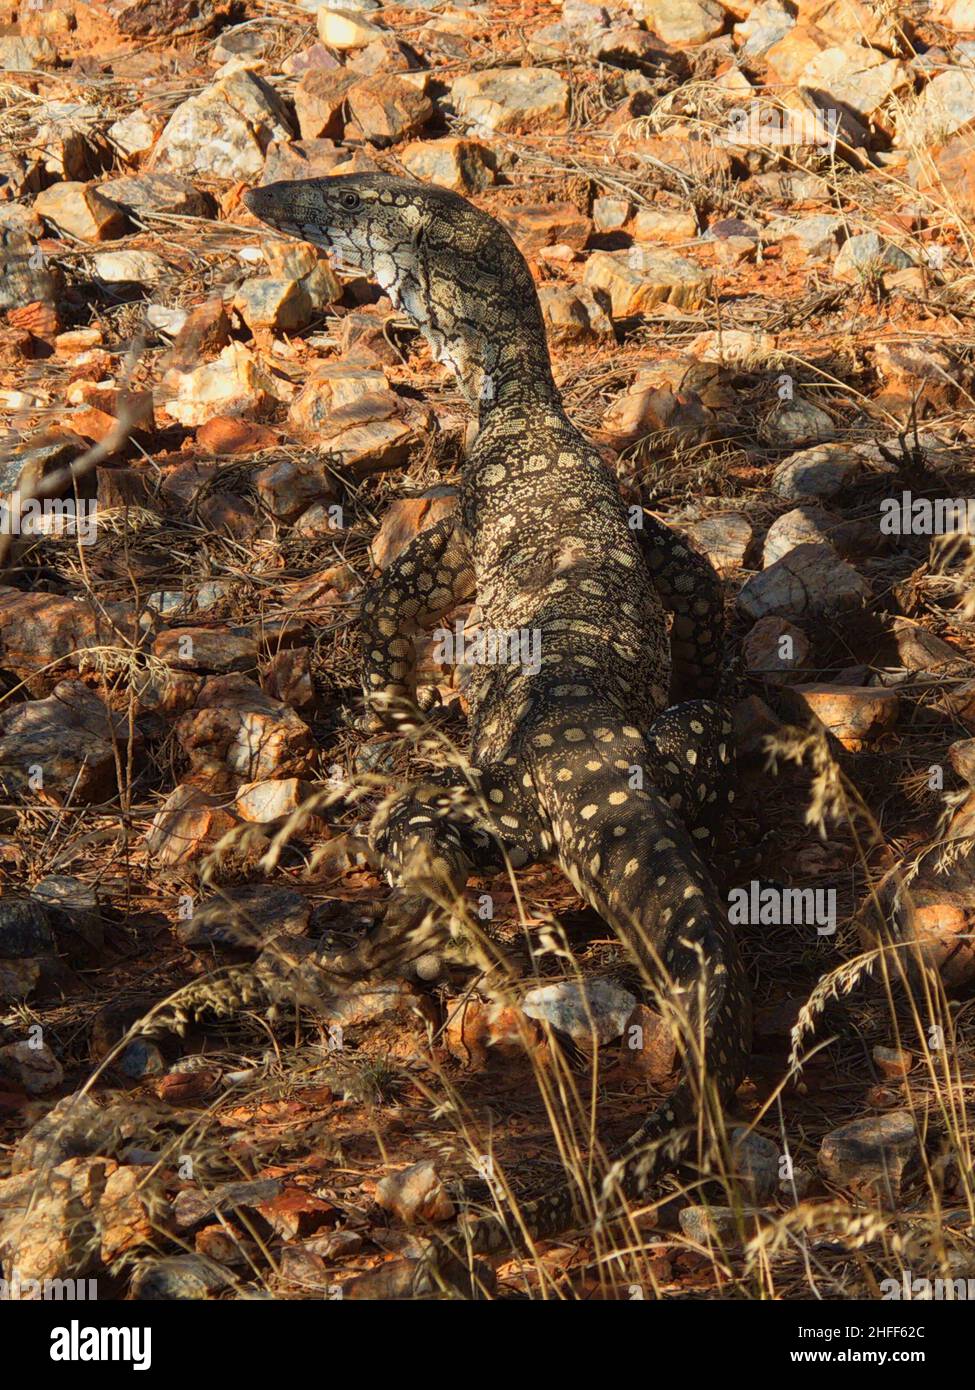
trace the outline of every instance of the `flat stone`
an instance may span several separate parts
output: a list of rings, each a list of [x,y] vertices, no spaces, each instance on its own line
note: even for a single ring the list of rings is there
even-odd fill
[[[859,751],[866,742],[891,729],[896,724],[900,701],[897,691],[880,687],[854,687],[831,684],[793,685],[791,697],[812,714],[850,751]]]
[[[777,466],[772,478],[772,487],[777,495],[790,500],[808,497],[832,497],[856,481],[880,473],[894,472],[894,466],[884,459],[876,445],[870,444],[861,445],[836,442],[821,444],[789,456]]]
[[[446,137],[438,139],[410,142],[400,153],[400,160],[410,175],[419,180],[436,184],[464,194],[476,193],[495,183],[495,162],[493,153],[488,146],[479,141],[457,137]]]
[[[93,186],[77,182],[64,182],[53,185],[36,196],[33,210],[59,231],[84,241],[100,242],[124,235],[126,218],[120,208],[109,200]]]
[[[163,173],[146,173],[113,179],[97,184],[98,192],[137,219],[151,217],[156,214],[204,217],[211,215],[213,204],[210,198],[185,180]]]
[[[392,1212],[401,1221],[409,1225],[420,1221],[441,1222],[450,1220],[454,1216],[455,1208],[432,1162],[422,1161],[400,1172],[386,1177],[377,1184],[376,1200],[379,1205]]]
[[[727,576],[736,573],[743,565],[746,555],[754,540],[754,529],[745,514],[730,512],[683,524],[682,529],[693,542],[697,550],[706,555],[720,576]]]
[[[569,87],[561,74],[551,68],[496,68],[464,75],[452,81],[450,96],[458,115],[476,129],[499,133],[528,133],[539,130],[550,132],[554,129],[565,127],[569,108]]]
[[[317,10],[318,31],[324,46],[342,52],[364,48],[384,35],[384,29],[352,12],[357,7],[350,5],[348,11],[336,10],[324,5]]]
[[[857,283],[880,275],[885,271],[906,269],[913,264],[911,256],[873,232],[867,232],[851,236],[842,246],[833,266],[833,278],[839,281]]]
[[[215,415],[246,415],[259,417],[271,411],[277,402],[275,383],[258,358],[239,342],[231,342],[221,352],[217,359],[192,371],[171,373],[173,396],[162,405],[165,413],[183,425],[200,426]]]
[[[117,793],[116,751],[128,744],[128,722],[124,713],[113,714],[94,693],[76,681],[62,681],[48,698],[9,705],[0,715],[0,775],[9,793],[28,800],[37,799],[49,805],[84,804],[106,800]]]
[[[727,11],[712,0],[634,0],[630,8],[635,18],[643,20],[662,40],[676,45],[685,44],[695,45],[704,43],[722,33],[727,20]]]
[[[236,294],[233,305],[252,333],[263,331],[280,332],[295,332],[307,326],[315,312],[310,295],[301,281],[292,279],[278,279],[259,277],[244,282]]]
[[[610,296],[613,318],[627,318],[647,313],[658,304],[666,303],[688,310],[699,308],[706,300],[711,281],[710,275],[695,263],[673,253],[652,253],[636,247],[615,252],[597,251],[589,255],[584,274],[584,283],[592,289],[603,290]]]
[[[615,333],[607,304],[605,293],[598,294],[586,286],[571,286],[545,282],[537,288],[549,341],[557,346],[592,343],[602,341],[615,341]]]
[[[530,1018],[548,1022],[557,1031],[565,1033],[580,1043],[592,1043],[594,1035],[600,1044],[610,1042],[622,1034],[637,1002],[629,992],[599,978],[582,982],[564,981],[534,989],[522,999],[522,1011]]]
[[[176,739],[193,766],[222,763],[241,778],[252,781],[278,776],[300,776],[307,772],[315,747],[309,728],[295,712],[263,692],[254,682],[243,676],[234,674],[209,678],[201,691],[195,707],[177,720],[175,729]]]
[[[872,597],[869,584],[828,545],[802,544],[767,568],[748,579],[738,597],[738,607],[746,615],[756,620],[770,614],[801,621],[805,618],[822,616],[832,612],[864,605]]]
[[[235,809],[242,820],[262,824],[267,824],[286,819],[295,813],[315,792],[314,785],[300,778],[281,779],[271,779],[243,784],[239,789],[235,803]]]
[[[743,645],[743,653],[748,672],[774,684],[792,683],[801,671],[811,651],[809,640],[802,630],[781,617],[768,615],[757,622],[745,638]]]
[[[248,635],[235,633],[223,628],[183,627],[168,629],[157,636],[153,644],[153,656],[169,665],[186,670],[202,672],[223,672],[253,669],[257,666],[258,650],[256,641]]]
[[[433,116],[434,108],[430,99],[409,82],[392,74],[382,74],[357,83],[348,94],[348,109],[363,135],[371,143],[382,149],[405,139],[417,135]]]
[[[917,1131],[913,1117],[905,1110],[853,1121],[834,1130],[823,1139],[818,1156],[819,1167],[827,1179],[838,1186],[860,1194],[883,1199],[890,1205],[898,1200],[904,1173],[920,1156]]]

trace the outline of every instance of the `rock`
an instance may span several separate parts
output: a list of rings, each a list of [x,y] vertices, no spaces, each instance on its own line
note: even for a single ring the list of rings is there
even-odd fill
[[[604,434],[610,446],[618,450],[642,440],[653,440],[659,448],[672,448],[676,442],[690,444],[710,437],[714,428],[714,418],[693,392],[684,392],[677,396],[668,386],[655,385],[659,378],[653,373],[637,376],[630,389],[616,398],[604,416]]]
[[[11,1278],[15,1269],[20,1280],[36,1279],[42,1281],[83,1276],[90,1267],[97,1248],[97,1209],[108,1178],[118,1165],[103,1157],[74,1157],[43,1173],[24,1172],[0,1182],[0,1248],[4,1277]]]
[[[129,1079],[140,1080],[148,1077],[161,1075],[166,1070],[166,1064],[162,1053],[158,1047],[148,1039],[135,1039],[126,1046],[117,1061],[118,1070]]]
[[[0,899],[0,959],[19,959],[54,955],[56,944],[51,917],[43,905],[30,899],[5,896]]]
[[[447,1020],[443,1036],[448,1052],[467,1069],[481,1070],[487,1065],[491,1053],[507,1062],[520,1055],[524,1056],[527,1047],[537,1040],[539,1031],[534,1023],[527,1021],[523,1013],[516,1008],[497,1003],[487,1004],[474,997],[466,995],[446,1001]]]
[[[332,49],[346,51],[364,48],[384,36],[385,30],[352,12],[355,7],[350,5],[348,10],[338,10],[323,4],[317,11],[317,27],[323,44]]]
[[[896,99],[898,103],[913,89],[911,74],[902,63],[856,41],[826,49],[812,57],[802,70],[798,80],[799,91],[813,109],[834,113],[841,136],[856,144],[862,144],[868,130],[877,129],[885,135],[892,133],[893,123],[888,114]]]
[[[599,978],[582,982],[564,981],[534,989],[522,999],[522,1010],[530,1018],[548,1022],[555,1030],[565,1033],[579,1043],[592,1043],[594,1035],[601,1045],[609,1042],[621,1035],[636,1006],[636,1000],[627,991]]]
[[[341,139],[344,131],[344,111],[347,97],[359,79],[356,74],[343,70],[333,71],[313,66],[302,75],[295,90],[295,108],[302,140]]]
[[[125,230],[125,216],[119,207],[110,201],[93,186],[78,182],[61,182],[39,193],[34,203],[34,211],[57,230],[84,241],[100,242],[123,235]]]
[[[741,56],[751,59],[763,58],[771,48],[786,36],[795,24],[795,17],[784,9],[778,0],[764,0],[749,7],[747,15],[734,26],[734,34],[740,45]],[[739,14],[737,9],[731,13]]]
[[[747,517],[740,513],[731,512],[708,517],[684,524],[681,528],[692,541],[696,549],[707,556],[713,566],[722,577],[736,573],[743,566],[746,554],[754,541],[754,531]]]
[[[378,369],[355,364],[329,363],[315,369],[289,410],[289,422],[297,433],[335,456],[340,465],[358,475],[400,465],[404,462],[417,438],[414,428],[403,419],[399,398],[389,388],[384,374]],[[426,429],[429,416],[424,416],[416,430]]]
[[[400,153],[400,161],[411,176],[421,181],[433,183],[466,195],[479,192],[495,182],[495,162],[493,153],[488,146],[478,141],[456,137],[410,142]]]
[[[196,950],[207,950],[217,947],[259,949],[278,933],[301,937],[307,933],[311,911],[311,903],[288,889],[267,885],[250,885],[227,889],[197,906],[191,917],[178,923],[176,934],[182,944]]]
[[[870,600],[871,591],[867,582],[828,545],[802,544],[764,570],[748,579],[738,596],[738,607],[746,615],[756,620],[770,614],[798,620],[863,605]]]
[[[604,196],[593,198],[592,209],[593,224],[597,232],[608,233],[621,230],[628,220],[631,212],[631,204],[627,199]]]
[[[230,1280],[228,1273],[215,1263],[196,1254],[187,1254],[143,1261],[137,1267],[130,1284],[130,1298],[139,1301],[201,1300],[226,1287]]]
[[[896,142],[899,147],[911,149],[943,144],[951,137],[975,120],[975,85],[970,71],[955,65],[936,75],[924,88],[913,111],[905,109],[898,123]]]
[[[162,122],[158,121],[141,108],[137,108],[111,123],[106,133],[109,141],[123,157],[133,162],[150,152],[162,128]]]
[[[196,305],[190,312],[176,335],[168,361],[169,367],[178,372],[191,371],[197,367],[201,359],[217,353],[230,343],[230,320],[222,299],[215,298]]]
[[[381,524],[370,545],[370,558],[377,568],[384,570],[401,555],[419,533],[437,524],[445,517],[456,511],[458,504],[457,489],[439,486],[418,497],[394,499],[386,506]]]
[[[284,820],[296,813],[300,808],[315,792],[313,784],[298,778],[271,779],[243,784],[238,791],[235,804],[236,811],[242,820],[263,824]]]
[[[170,272],[164,261],[152,251],[131,251],[102,252],[91,258],[96,279],[108,284],[120,284],[147,285],[156,284]]]
[[[592,289],[605,291],[609,295],[613,318],[626,318],[646,313],[658,304],[668,303],[690,311],[702,306],[709,291],[711,276],[694,262],[670,253],[651,253],[634,246],[628,250],[614,252],[596,251],[589,256],[584,273],[584,283]]]
[[[159,634],[153,645],[153,653],[159,660],[176,667],[194,671],[213,673],[256,669],[258,656],[257,644],[251,636],[218,628],[186,627],[169,629]]]
[[[912,265],[911,256],[873,232],[868,232],[851,236],[842,246],[833,266],[833,278],[839,281],[858,283],[877,278],[886,271],[905,269]]]
[[[713,1205],[688,1205],[679,1212],[678,1218],[681,1230],[687,1238],[704,1247],[735,1247],[750,1239],[756,1234],[758,1213],[739,1208]]]
[[[239,342],[231,342],[221,351],[217,360],[184,373],[174,369],[164,378],[174,395],[162,405],[165,413],[181,424],[192,427],[201,425],[215,415],[263,415],[271,410],[278,399],[274,381],[257,356]]]
[[[875,444],[851,444],[843,442],[822,444],[789,456],[776,467],[772,480],[772,488],[778,496],[791,500],[807,497],[832,497],[853,483],[876,474],[895,471],[884,458]]]
[[[832,544],[839,550],[848,525],[835,515],[816,505],[807,504],[795,508],[777,518],[767,532],[763,548],[762,562],[764,567],[768,567],[801,544]],[[797,480],[791,478],[782,485],[791,488]],[[806,451],[811,455],[819,454],[820,449]],[[799,478],[799,486],[808,486],[803,478]],[[820,446],[824,449],[834,446]]]
[[[110,1108],[102,1108],[86,1094],[79,1092],[63,1097],[15,1143],[11,1163],[11,1173],[20,1174],[33,1170],[57,1168],[67,1160],[102,1153],[111,1155],[120,1121],[119,1114]]]
[[[823,1139],[818,1156],[819,1167],[829,1182],[872,1200],[881,1199],[889,1205],[898,1204],[903,1176],[920,1157],[918,1137],[913,1117],[905,1110],[876,1117],[869,1117],[851,1122],[833,1131]]]
[[[450,96],[459,117],[467,121],[474,129],[497,133],[530,133],[538,130],[550,133],[555,129],[565,129],[569,107],[569,87],[561,74],[549,68],[493,68],[460,76],[451,85]]]
[[[268,427],[229,417],[216,416],[197,429],[196,439],[201,448],[210,454],[227,456],[264,451],[275,447],[278,442],[278,434]]]
[[[566,245],[578,251],[586,245],[592,230],[590,219],[579,212],[572,202],[552,202],[538,205],[517,205],[499,212],[499,218],[525,255],[533,255],[543,248],[555,245]]]
[[[702,362],[716,362],[727,365],[757,366],[766,362],[775,350],[775,340],[772,335],[744,330],[725,330],[721,332],[708,332],[698,335],[688,346],[688,353]]]
[[[297,518],[311,503],[319,500],[329,504],[337,500],[334,481],[314,459],[287,457],[270,464],[255,475],[254,482],[259,498],[273,515],[283,520]]]
[[[92,952],[100,952],[104,943],[104,926],[95,890],[78,879],[68,875],[48,875],[31,889],[31,898],[49,913],[58,936],[60,947],[69,956],[78,955],[84,960]]]
[[[273,142],[268,146],[261,183],[326,176],[346,159],[346,152],[329,139],[304,139],[287,143]]]
[[[161,173],[145,173],[137,176],[122,177],[99,183],[97,187],[99,193],[137,220],[150,218],[158,214],[198,217],[206,217],[211,214],[213,205],[210,198],[196,189],[193,184],[172,175]]]
[[[100,1240],[99,1257],[106,1265],[135,1247],[154,1244],[156,1226],[153,1210],[159,1199],[153,1200],[152,1190],[144,1175],[136,1167],[118,1167],[109,1173],[99,1204],[98,1221]]]
[[[238,823],[225,809],[226,797],[208,794],[193,786],[178,786],[167,797],[154,817],[146,837],[146,851],[156,868],[164,872],[188,868]]]
[[[780,1188],[780,1150],[772,1140],[740,1126],[731,1130],[732,1158],[736,1178],[743,1186],[747,1200],[759,1204],[769,1201]]]
[[[266,694],[243,675],[214,676],[206,682],[193,709],[180,717],[175,724],[176,740],[192,764],[223,763],[241,778],[248,781],[263,780],[276,776],[303,775],[315,749],[309,728],[294,711]]]
[[[912,158],[907,171],[908,180],[923,194],[936,194],[939,189],[951,188],[953,204],[962,216],[971,217],[975,212],[975,129],[967,128],[942,145],[935,147],[923,147],[919,155]]]
[[[947,751],[949,760],[954,771],[970,785],[975,786],[975,739],[957,740],[949,746]],[[1,947],[0,954],[4,954]]]
[[[107,800],[117,793],[116,753],[121,749],[123,756],[129,738],[128,723],[125,713],[112,713],[95,694],[76,681],[62,681],[47,699],[9,705],[0,714],[0,778],[10,794],[51,805],[86,804]]]
[[[58,51],[50,39],[42,36],[0,36],[0,71],[15,72],[28,72],[40,68],[56,66],[58,59]]]
[[[547,283],[539,286],[538,293],[549,341],[556,346],[564,346],[616,340],[612,319],[600,300],[606,298],[583,286],[572,286]]]
[[[872,1050],[873,1059],[881,1074],[888,1079],[899,1079],[907,1075],[913,1067],[914,1059],[910,1052],[900,1048],[894,1048],[877,1045]]]
[[[788,29],[782,37],[767,48],[763,56],[767,67],[767,81],[776,84],[783,90],[795,87],[804,68],[818,54],[831,46],[830,38],[813,24],[799,23]]]
[[[453,1217],[455,1209],[432,1162],[418,1162],[400,1172],[382,1179],[376,1187],[376,1202],[409,1226],[418,1222],[445,1222]]]
[[[42,254],[28,235],[15,229],[0,227],[0,311],[6,311],[37,302],[50,305],[58,295],[59,281],[57,274],[49,268]]]
[[[631,7],[634,17],[643,20],[664,41],[675,45],[704,43],[722,33],[727,19],[727,11],[713,0],[633,0]]]
[[[828,214],[818,214],[798,218],[786,217],[777,218],[764,229],[764,241],[798,247],[809,260],[831,259],[837,248],[837,240],[844,227],[844,219]]]
[[[50,964],[48,959],[38,958],[6,959],[0,956],[0,1002],[19,1003],[29,997],[39,986]]]
[[[299,1187],[288,1187],[276,1196],[258,1206],[258,1213],[271,1227],[277,1236],[284,1240],[303,1240],[336,1223],[340,1213],[334,1205]]]
[[[348,96],[348,109],[366,140],[382,149],[419,133],[434,114],[433,104],[415,85],[391,74],[383,74],[355,84]]]
[[[766,419],[766,430],[775,441],[788,444],[806,443],[827,439],[836,432],[832,418],[825,412],[798,395],[790,400],[781,400]]]
[[[309,648],[289,648],[278,651],[262,670],[264,689],[273,697],[296,709],[308,709],[316,706],[317,698],[311,667],[311,653]],[[306,511],[295,524],[295,528],[300,534],[302,521],[308,516]],[[334,528],[328,527],[325,532],[331,531],[334,536]],[[325,506],[317,503],[313,507]]]
[[[272,140],[287,141],[294,134],[286,107],[270,85],[250,70],[237,70],[183,102],[172,114],[152,154],[152,169],[238,180],[252,180],[262,173],[266,151]]]
[[[894,690],[877,687],[855,687],[825,684],[792,686],[791,696],[806,710],[811,713],[850,751],[859,751],[866,742],[891,728],[896,722],[899,706],[899,694]]]
[[[41,1095],[58,1088],[63,1083],[63,1070],[55,1055],[45,1042],[37,1044],[29,1040],[22,1040],[0,1047],[0,1075],[4,1075],[30,1095]]]
[[[254,278],[243,283],[235,296],[233,306],[253,334],[263,331],[280,332],[294,332],[306,326],[312,319],[314,310],[310,296],[301,281],[289,279]]]
[[[676,1044],[672,1030],[658,1013],[638,1002],[626,1024],[620,1044],[620,1065],[622,1069],[656,1085],[665,1082],[673,1071],[677,1056]]]
[[[743,653],[749,674],[760,676],[768,682],[776,684],[792,683],[804,665],[810,652],[810,644],[802,630],[780,617],[768,616],[759,620],[746,637],[743,646]]]

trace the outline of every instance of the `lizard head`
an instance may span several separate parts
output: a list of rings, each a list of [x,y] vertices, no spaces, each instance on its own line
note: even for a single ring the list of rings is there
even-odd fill
[[[247,209],[274,228],[327,249],[340,269],[355,269],[374,279],[400,311],[407,315],[426,336],[437,358],[453,368],[467,396],[483,411],[506,391],[509,395],[529,382],[545,390],[552,382],[542,317],[530,270],[506,230],[492,217],[449,190],[385,174],[352,174],[263,185],[244,194]]]

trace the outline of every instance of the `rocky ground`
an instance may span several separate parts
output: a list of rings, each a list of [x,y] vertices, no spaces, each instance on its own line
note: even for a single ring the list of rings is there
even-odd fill
[[[354,732],[357,613],[365,580],[450,507],[470,416],[453,383],[373,286],[333,271],[313,247],[272,237],[242,206],[241,191],[260,181],[381,168],[454,187],[505,221],[535,271],[567,407],[601,448],[629,501],[687,529],[724,575],[734,658],[729,677],[744,781],[723,880],[747,891],[739,927],[756,997],[755,1049],[716,1172],[672,1176],[624,1230],[586,1230],[473,1276],[477,1291],[500,1297],[877,1297],[885,1278],[975,1275],[972,1144],[975,782],[975,608],[964,504],[971,489],[975,336],[975,6],[968,0],[625,0],[384,6],[267,0],[0,0],[0,490],[20,525],[0,536],[0,1250],[13,1296],[48,1278],[96,1278],[100,1297],[410,1297],[424,1228],[451,1220],[459,1190],[530,1197],[572,1171],[590,1191],[613,1148],[673,1083],[673,1047],[611,935],[554,870],[535,868],[471,885],[471,949],[454,959],[423,958],[407,977],[343,987],[328,968],[374,924],[388,893],[364,856],[363,830],[384,793],[464,743],[462,680],[423,652],[423,676],[442,706],[434,732],[409,744]],[[784,887],[835,895],[835,923],[783,918]],[[277,993],[221,1012],[215,984],[251,978],[252,963]]]

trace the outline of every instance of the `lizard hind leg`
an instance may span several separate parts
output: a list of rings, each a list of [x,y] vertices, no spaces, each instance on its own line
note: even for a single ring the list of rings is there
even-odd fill
[[[712,700],[692,700],[671,707],[660,714],[647,729],[647,741],[653,757],[652,779],[660,794],[680,817],[689,831],[698,849],[714,851],[731,814],[735,795],[735,766],[731,719],[726,707]]]

